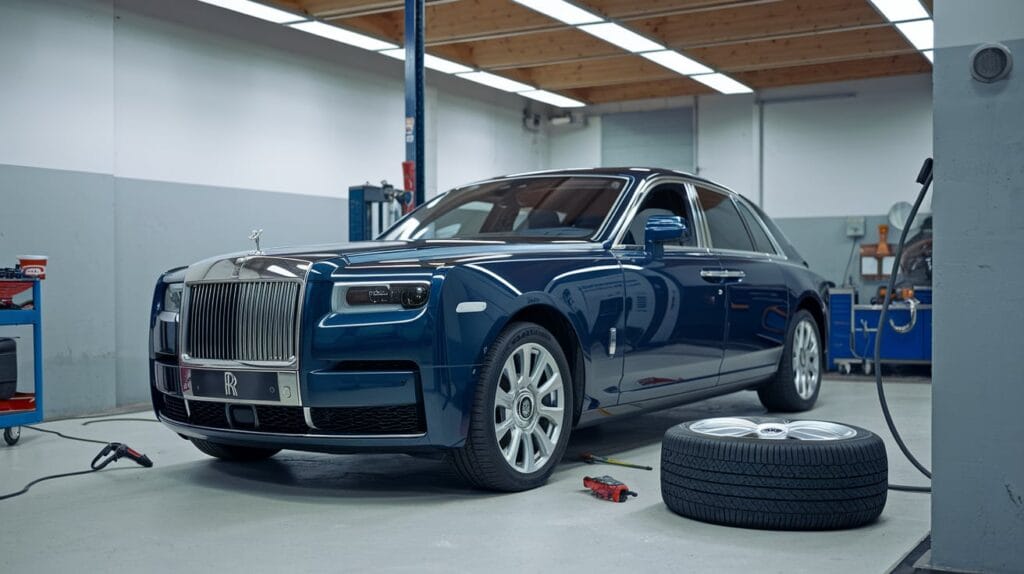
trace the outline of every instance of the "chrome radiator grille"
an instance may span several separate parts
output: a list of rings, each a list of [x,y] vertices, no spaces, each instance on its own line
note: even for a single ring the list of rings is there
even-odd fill
[[[252,282],[204,283],[189,286],[184,339],[186,343],[185,352],[194,360],[222,360],[256,362],[262,361],[289,362],[296,356],[296,325],[301,284],[293,281],[254,281]]]

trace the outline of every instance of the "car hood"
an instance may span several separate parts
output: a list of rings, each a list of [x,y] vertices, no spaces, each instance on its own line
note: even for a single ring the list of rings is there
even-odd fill
[[[560,241],[554,244],[550,239],[524,240],[519,238],[514,242],[499,240],[436,240],[406,241],[374,241],[269,249],[259,252],[240,252],[215,256],[190,265],[185,274],[185,281],[190,282],[265,278],[291,279],[304,277],[314,263],[327,262],[338,268],[350,270],[420,268],[430,268],[527,255],[539,255],[552,252],[599,250],[601,245],[585,241]]]

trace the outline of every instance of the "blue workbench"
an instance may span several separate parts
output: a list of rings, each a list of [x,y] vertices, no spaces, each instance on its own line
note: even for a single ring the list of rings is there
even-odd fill
[[[854,365],[861,365],[865,374],[870,374],[874,366],[874,348],[882,306],[855,304],[853,289],[830,289],[829,298],[829,367],[845,374],[851,373]],[[883,326],[883,334],[881,352],[881,364],[912,364],[929,365],[932,358],[932,287],[914,287],[914,301],[895,301],[890,304],[887,324]]]

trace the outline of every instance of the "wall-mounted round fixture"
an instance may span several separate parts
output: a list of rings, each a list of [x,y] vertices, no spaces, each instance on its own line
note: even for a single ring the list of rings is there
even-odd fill
[[[1007,78],[1013,65],[1011,51],[1004,45],[996,43],[982,45],[975,49],[970,56],[971,73],[975,80],[986,83],[991,83]]]

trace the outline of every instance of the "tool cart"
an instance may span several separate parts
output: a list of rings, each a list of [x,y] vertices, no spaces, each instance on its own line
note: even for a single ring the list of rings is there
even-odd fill
[[[41,295],[40,280],[36,278],[16,277],[12,278],[0,278],[0,326],[30,326],[32,330],[32,339],[34,378],[33,392],[17,392],[17,339],[0,338],[0,424],[5,442],[13,446],[20,439],[20,426],[42,421],[43,415],[43,399]],[[31,290],[31,299],[20,304],[14,303],[14,298],[25,293]]]
[[[878,322],[882,306],[878,304],[856,304],[854,289],[831,289],[829,296],[830,327],[829,340],[829,365],[843,374],[850,374],[855,364],[861,365],[864,374],[870,375],[876,366],[873,362],[875,341],[878,330]],[[932,331],[932,287],[918,286],[909,291],[908,295],[891,303],[889,311],[889,320],[884,327],[881,350],[881,363],[886,364],[913,364],[930,365],[932,357],[931,339]]]

